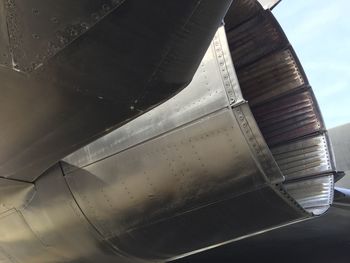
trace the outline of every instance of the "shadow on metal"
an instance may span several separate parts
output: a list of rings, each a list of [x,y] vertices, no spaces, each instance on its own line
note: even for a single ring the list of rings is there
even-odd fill
[[[72,146],[71,153],[36,180],[33,194],[33,184],[20,184],[17,192],[12,184],[4,183],[10,193],[19,196],[0,216],[0,253],[7,262],[161,262],[173,260],[257,235],[320,215],[327,211],[333,200],[335,167],[331,147],[317,103],[300,64],[284,33],[269,10],[264,10],[257,1],[239,0],[228,10],[226,26],[218,29],[191,82],[176,96],[117,129],[103,131],[106,135],[76,150],[87,137],[65,142]],[[182,85],[172,85],[175,80],[178,72],[186,80],[192,70],[185,67],[182,75],[181,63],[188,59],[178,57],[175,51],[170,57],[175,66],[165,59],[166,67],[159,71],[169,86],[164,85],[162,76],[151,78],[152,87],[160,92],[157,102],[171,93],[162,93],[164,86],[177,89]],[[210,6],[215,5],[218,19],[225,7],[202,1],[206,8],[197,14],[195,8],[193,15],[201,21],[211,13]],[[129,103],[127,98],[128,111],[143,113],[145,104],[141,101]],[[121,19],[118,15],[104,18],[101,23],[114,27],[113,19]],[[197,46],[191,46],[186,55],[195,50],[194,60],[198,59]],[[77,62],[82,68],[100,67],[84,63]],[[109,111],[109,116],[120,117],[120,111]],[[204,37],[185,31],[194,40]],[[123,89],[121,94],[129,96],[134,90]],[[189,47],[192,42],[180,42],[180,47]],[[113,59],[110,70],[121,62]],[[85,115],[81,121],[100,115]],[[133,81],[133,76],[125,75],[126,81]],[[96,83],[88,77],[85,84]],[[75,127],[84,130],[80,121]],[[177,20],[171,15],[168,22]],[[74,41],[72,46],[79,45],[80,41]],[[123,121],[137,113],[130,113]],[[196,18],[191,25],[196,28]],[[65,146],[55,141],[59,148]],[[93,78],[102,77],[92,73]],[[184,7],[193,4],[190,0]]]

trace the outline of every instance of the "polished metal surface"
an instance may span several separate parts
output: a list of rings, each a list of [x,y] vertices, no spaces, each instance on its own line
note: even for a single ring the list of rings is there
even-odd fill
[[[197,250],[310,216],[282,189],[274,185],[283,182],[284,178],[262,136],[247,103],[242,98],[226,41],[224,29],[220,28],[205,56],[192,83],[176,97],[126,125],[69,156],[61,162],[63,170],[57,164],[35,182],[35,194],[31,194],[34,186],[24,183],[18,185],[27,191],[17,193],[20,204],[15,203],[3,213],[0,222],[0,246],[9,262],[113,262],[162,261],[179,257]],[[122,134],[129,134],[121,142]],[[262,219],[256,224],[256,216]],[[8,231],[9,226],[17,231]],[[89,150],[95,154],[88,155]]]
[[[288,95],[284,97],[254,108],[253,110],[260,128],[270,146],[283,143],[315,133],[322,131],[324,127],[320,114],[313,95],[311,91],[303,91],[294,94]]]
[[[151,260],[172,258],[247,234],[308,216],[299,206],[286,198],[288,194],[275,187],[275,183],[283,182],[284,178],[276,164],[257,126],[248,106],[242,98],[229,54],[224,29],[220,28],[191,84],[177,96],[126,125],[65,158],[62,162],[66,180],[79,206],[90,221],[104,237],[127,253]],[[254,200],[256,196],[262,195],[261,200],[255,200],[253,210],[270,209],[264,202],[271,198],[276,206],[288,206],[288,213],[266,215],[259,225],[248,220],[237,228],[237,221],[250,216],[250,212],[245,212],[240,215],[230,214],[231,209],[239,209],[238,200]],[[220,229],[214,226],[221,225],[224,220],[227,227]],[[197,222],[196,228],[189,222]],[[223,214],[217,211],[228,210]]]
[[[241,86],[244,87],[244,96],[252,106],[263,102],[274,97],[279,96],[296,89],[304,85],[305,81],[303,74],[299,68],[292,50],[286,49],[267,56],[257,61],[237,72],[239,77]],[[275,77],[277,73],[278,78]]]
[[[239,234],[248,233],[257,226],[253,223],[241,223],[239,230],[235,224],[237,214],[217,213],[223,209],[234,209],[237,204],[236,199],[244,198],[254,200],[259,192],[264,196],[265,191],[270,191],[271,198],[283,201],[281,197],[269,189],[268,184],[254,159],[244,136],[240,131],[239,126],[230,109],[225,109],[199,120],[177,129],[167,134],[141,144],[128,150],[67,174],[66,179],[77,202],[86,216],[105,238],[111,240],[130,254],[136,254],[143,258],[155,259],[179,256],[183,253],[225,241]],[[213,229],[222,219],[226,222],[227,228]],[[262,221],[267,226],[271,226],[270,215]],[[293,219],[298,219],[298,209],[296,209]],[[189,222],[197,222],[195,227]],[[214,229],[216,238],[212,239]],[[247,217],[244,212],[241,217]],[[258,209],[254,206],[249,209]],[[206,219],[202,219],[205,213]],[[278,216],[275,220],[281,220]]]
[[[232,57],[237,71],[241,70],[241,68],[250,64],[262,58],[272,52],[277,50],[282,46],[286,46],[288,42],[278,24],[271,13],[267,11],[263,12],[259,11],[254,17],[234,28],[226,27],[228,40]]]
[[[12,60],[12,67],[17,70],[27,72],[33,71],[39,67],[43,66],[45,62],[62,50],[96,24],[126,1],[124,0],[90,1],[82,0],[77,0],[73,3],[68,0],[64,0],[59,2],[36,0],[32,1],[18,0],[10,0],[5,4],[6,8],[6,13],[7,27],[9,38],[9,42],[13,50],[9,54]]]
[[[74,136],[65,142],[69,147],[69,155],[54,165],[39,177],[34,177],[32,168],[25,177],[5,173],[8,166],[1,166],[8,179],[0,179],[0,259],[10,263],[73,262],[162,262],[176,259],[302,221],[325,212],[333,200],[333,174],[335,169],[331,148],[318,107],[303,70],[279,25],[270,12],[263,9],[257,1],[239,0],[229,9],[226,27],[219,28],[204,56],[191,82],[173,98],[148,111],[149,107],[177,91],[191,75],[191,70],[203,47],[190,44],[201,40],[202,45],[227,4],[201,1],[194,5],[192,1],[184,3],[188,20],[180,32],[176,31],[179,21],[165,12],[161,13],[166,22],[175,21],[165,34],[176,36],[175,46],[169,45],[162,57],[153,60],[152,52],[143,54],[142,58],[153,66],[149,69],[135,61],[127,67],[131,70],[155,70],[146,84],[149,89],[137,96],[124,85],[120,97],[113,102],[123,101],[123,94],[130,96],[123,103],[130,115],[124,115],[115,108],[107,108],[109,115],[123,119],[117,126],[108,126],[90,139],[101,136],[89,144],[85,132],[79,140]],[[142,18],[136,17],[141,29],[154,22],[145,18],[167,3],[160,2],[147,14],[142,13],[142,4],[127,0],[114,10],[108,0],[101,11],[93,12],[96,25],[89,22],[91,17],[82,15],[81,20],[69,25],[62,24],[57,37],[48,32],[39,32],[43,37],[40,44],[66,38],[56,52],[48,55],[38,46],[25,52],[40,52],[34,74],[50,73],[40,64],[57,58],[72,44],[78,47],[90,31],[101,37],[97,26],[117,26],[117,9],[136,10]],[[7,10],[16,9],[11,19],[17,19],[19,11],[28,9],[27,3],[10,0]],[[87,115],[74,126],[82,131],[87,125],[84,121],[91,119],[96,130],[95,118],[101,117],[100,121],[107,121],[100,113],[95,115]],[[16,57],[19,72],[33,72],[25,67],[28,57]],[[125,65],[111,56],[112,63],[106,63],[112,75],[116,68]],[[32,8],[32,15],[45,20],[39,8]],[[77,14],[74,8],[66,14],[68,21]],[[103,100],[113,93],[108,87],[101,96]],[[25,48],[36,42],[32,39],[24,38]],[[34,180],[33,184],[16,181],[12,178]],[[264,96],[250,96],[260,89],[264,90]],[[46,3],[44,14],[56,8]],[[85,32],[80,29],[81,21],[90,28]],[[59,150],[48,159],[52,160],[64,152]],[[88,67],[86,59],[78,63],[81,68]],[[72,39],[60,36],[74,32]],[[44,158],[40,168],[46,167],[48,160]],[[83,79],[88,86],[98,83]],[[22,19],[27,21],[31,15],[25,13]],[[212,19],[205,22],[201,20],[215,14]],[[134,76],[126,75],[125,80],[132,81]],[[139,28],[126,32],[144,32]],[[61,140],[53,140],[59,149]],[[24,155],[37,152],[31,148]],[[92,91],[93,96],[98,95],[98,89]],[[167,2],[173,8],[179,4]],[[132,30],[137,23],[130,21]],[[280,72],[274,79],[273,71]],[[135,50],[140,56],[144,50]],[[97,107],[88,108],[92,113]],[[73,84],[76,78],[68,78]],[[20,43],[13,42],[22,50]],[[163,44],[170,39],[161,39]],[[188,37],[176,39],[184,34]],[[154,52],[159,46],[151,48]],[[25,77],[19,81],[26,82]]]
[[[178,93],[190,82],[224,15],[232,0],[216,1],[181,0],[176,2],[169,0],[142,1],[132,0],[75,0],[74,2],[66,0],[55,1],[41,0],[9,0],[0,2],[0,112],[1,132],[0,177],[32,182],[50,167],[66,156],[150,109]]]
[[[309,262],[326,263],[348,263],[349,255],[350,231],[349,208],[332,206],[327,213],[322,216],[316,217],[312,220],[308,220],[287,226],[267,232],[213,249],[209,250],[175,261],[177,263],[201,263],[224,262],[244,262],[249,263],[264,262],[305,263]]]
[[[206,53],[191,83],[182,91],[176,96],[170,99],[153,110],[138,117],[136,121],[131,122],[86,146],[63,159],[64,162],[69,163],[71,167],[63,166],[66,172],[75,167],[83,167],[89,164],[125,150],[170,131],[189,123],[216,112],[231,105],[237,105],[243,102],[243,100],[228,48],[224,29],[221,27],[216,34],[212,43]]]
[[[330,206],[333,202],[334,184],[333,173],[325,176],[310,178],[305,180],[286,183],[284,184],[285,188],[290,195],[305,209],[310,212],[317,215],[323,214]]]
[[[301,65],[286,36],[271,12],[262,10],[256,11],[256,7],[252,7],[251,11],[254,15],[244,22],[227,28],[229,44],[234,63],[237,69],[237,75],[243,96],[252,108],[253,115],[262,134],[272,152],[273,156],[286,179],[282,186],[303,208],[312,213],[318,215],[324,213],[329,207],[333,200],[334,179],[335,167],[334,158],[323,120],[314,95]],[[239,1],[245,5],[251,5],[250,1]]]
[[[275,159],[279,166],[284,176],[289,180],[316,175],[329,173],[335,170],[335,166],[332,159],[329,155],[329,146],[328,137],[323,134],[300,140],[273,148],[271,150]]]
[[[35,193],[35,188],[34,184],[15,181],[10,180],[1,178],[0,181],[0,201],[1,199],[0,208],[0,214],[14,208],[24,206],[30,202],[33,197]]]
[[[74,200],[62,174],[60,167],[57,165],[52,168],[35,183],[35,193],[31,200],[25,205],[16,206],[3,213],[0,214],[0,246],[6,253],[7,258],[12,262],[16,262],[34,263],[43,262],[47,263],[52,262],[137,262],[134,260],[128,259],[120,254],[115,252],[113,247],[109,245],[89,223]]]
[[[231,5],[224,19],[225,23],[225,28],[228,29],[236,27],[255,16],[257,14],[261,11],[261,7],[257,0],[235,0]]]

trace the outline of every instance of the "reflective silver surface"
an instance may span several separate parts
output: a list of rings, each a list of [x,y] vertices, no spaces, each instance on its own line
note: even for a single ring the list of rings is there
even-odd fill
[[[305,84],[305,81],[299,68],[292,52],[289,48],[272,54],[252,63],[252,64],[239,71],[238,72],[240,84],[244,89],[244,95],[251,105],[258,104],[270,98],[285,94],[285,93],[298,88]],[[275,77],[277,73],[278,78]]]
[[[280,28],[277,22],[269,11],[263,11],[261,7],[260,7],[253,17],[243,23],[231,28],[227,26],[226,28],[227,32],[227,36],[230,48],[232,58],[235,64],[235,67],[238,72],[243,68],[250,65],[260,59],[261,59],[282,47],[287,46],[288,42],[283,32]]]
[[[226,41],[224,29],[220,28],[215,37],[192,83],[176,97],[117,130],[74,153],[62,161],[64,176],[59,166],[54,166],[35,182],[35,195],[31,184],[18,183],[19,191],[15,191],[19,202],[15,202],[0,215],[0,247],[7,253],[3,256],[12,262],[114,262],[161,261],[178,257],[189,252],[285,224],[309,216],[286,192],[274,185],[284,179],[257,126],[248,105],[242,98]],[[258,216],[262,219],[258,224],[254,218]],[[16,231],[8,231],[14,227]]]
[[[255,16],[256,15],[261,11],[261,6],[258,1],[254,0],[235,0],[231,5],[224,19],[225,23],[225,28],[228,29],[236,27]]]
[[[0,214],[0,256],[7,262],[31,263],[46,262],[163,262],[258,234],[321,214],[326,211],[333,200],[333,157],[318,107],[303,71],[293,51],[284,49],[288,41],[273,16],[255,1],[240,0],[235,3],[237,9],[229,13],[228,43],[223,26],[218,30],[191,83],[175,97],[117,129],[104,131],[109,133],[68,156],[43,174],[32,184],[0,179],[0,186],[3,191]],[[267,93],[254,102],[253,96],[262,86]],[[234,13],[240,9],[242,13],[234,22]],[[132,110],[142,112],[134,101]],[[281,78],[274,78],[273,70],[278,71]],[[236,77],[233,61],[239,70]],[[244,94],[248,95],[251,104],[244,99]]]
[[[0,2],[0,121],[1,125],[0,138],[0,176],[15,180],[33,182],[42,175],[45,171],[64,157],[131,120],[175,95],[191,81],[232,0],[214,1],[181,0],[177,1],[167,0],[142,1],[134,0],[59,0],[5,0]]]
[[[322,214],[328,209],[333,200],[333,174],[335,170],[334,158],[323,120],[314,95],[304,71],[293,49],[279,24],[269,10],[264,11],[256,8],[250,0],[240,0],[235,5],[249,7],[249,18],[240,24],[228,23],[228,40],[232,56],[237,69],[237,75],[243,95],[252,108],[253,115],[261,132],[272,152],[273,156],[286,179],[280,186],[292,195],[298,204],[308,211],[314,214]],[[320,177],[326,178],[329,183],[321,183]]]
[[[304,91],[302,90],[297,93],[292,93],[281,98],[270,101],[254,108],[253,111],[254,113],[260,128],[266,140],[271,147],[275,145],[288,143],[289,142],[316,133],[322,132],[324,129],[324,125],[322,120],[314,97],[311,91]]]
[[[35,188],[34,184],[16,181],[0,178],[0,214],[9,210],[17,207],[21,207],[26,205],[30,202],[33,197],[35,193]]]
[[[315,175],[323,174],[331,172],[334,170],[334,165],[329,155],[329,144],[325,135],[320,135],[311,137],[277,147],[271,149],[274,157],[287,180],[295,179]]]
[[[126,0],[89,1],[75,0],[73,4],[70,0],[61,0],[60,2],[35,0],[28,1],[18,0],[10,0],[5,3],[7,13],[6,17],[9,42],[13,49],[10,53],[12,61],[12,67],[17,70],[25,72],[30,72],[42,66],[44,62],[50,59],[106,16],[112,12],[122,4]],[[70,8],[65,7],[70,6]]]
[[[306,179],[306,180],[287,183],[286,182],[285,187],[289,194],[305,209],[310,212],[314,214],[319,215],[325,212],[333,201],[334,186],[334,182],[333,175],[332,174],[324,176]]]
[[[216,211],[224,203],[226,208],[230,203],[233,210],[236,206],[235,198],[240,199],[242,195],[254,201],[256,192],[266,191],[269,185],[264,173],[251,151],[242,132],[230,109],[224,109],[149,141],[85,167],[66,174],[67,181],[77,202],[90,221],[106,239],[112,240],[118,247],[122,247],[131,254],[136,254],[151,259],[166,258],[166,255],[177,256],[186,252],[214,244],[212,232],[205,230],[221,217],[240,234],[254,225],[242,224],[239,232],[234,223],[236,214],[219,215]],[[216,242],[228,240],[236,233],[231,231],[216,229]],[[192,227],[191,235],[202,237],[194,239],[189,236],[190,222],[197,222],[197,227]],[[198,220],[198,216],[203,213],[206,209],[206,219]],[[280,195],[272,192],[271,198],[281,199]],[[140,243],[140,240],[153,240],[149,243]],[[266,219],[263,224],[270,225],[270,220]],[[280,176],[280,182],[284,177]],[[162,234],[162,229],[166,232]]]
[[[237,79],[234,72],[223,28],[216,35],[191,84],[177,96],[146,114],[65,158],[62,162],[66,180],[80,208],[102,236],[129,253],[153,260],[177,257],[184,253],[226,241],[238,236],[252,233],[256,229],[263,229],[307,216],[300,208],[286,198],[274,184],[285,181],[272,156],[257,126],[248,106],[241,96]],[[216,209],[238,209],[237,201],[243,198],[250,200],[255,199],[256,193],[274,199],[277,205],[289,207],[290,213],[287,220],[273,214],[266,216],[261,225],[247,221],[238,230],[235,221],[238,215],[219,215]],[[232,230],[216,229],[215,238],[209,229],[218,224],[219,220],[225,220]],[[255,201],[267,209],[264,196],[261,201]],[[196,220],[206,210],[206,220]],[[191,226],[190,221],[197,222],[198,227]],[[189,235],[201,237],[193,240]],[[242,213],[242,219],[249,214]],[[261,210],[255,205],[253,209]]]
[[[176,96],[170,99],[152,111],[148,112],[137,118],[137,121],[133,121],[84,147],[63,159],[63,161],[68,163],[76,167],[83,167],[90,163],[94,162],[137,145],[142,142],[154,138],[181,126],[194,121],[202,117],[213,113],[221,109],[229,107],[230,104],[237,105],[243,102],[243,100],[227,44],[224,28],[220,28],[215,36],[213,41],[205,55],[191,83],[182,91]],[[65,171],[68,172],[70,168],[64,167]]]
[[[128,260],[114,251],[112,247],[107,244],[93,227],[89,223],[77,205],[71,194],[63,177],[60,167],[57,164],[38,180],[35,185],[36,192],[30,201],[24,206],[18,206],[0,214],[0,246],[10,261],[15,262],[36,263],[43,262],[135,262],[135,260]]]

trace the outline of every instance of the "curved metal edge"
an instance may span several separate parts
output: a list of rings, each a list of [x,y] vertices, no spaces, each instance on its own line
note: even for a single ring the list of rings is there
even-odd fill
[[[196,254],[209,250],[217,248],[221,246],[222,246],[245,239],[259,235],[284,227],[312,219],[309,217],[306,218],[302,218],[298,220],[295,220],[291,222],[273,227],[265,229],[261,231],[249,234],[246,235],[241,237],[232,239],[218,244],[188,253],[182,255],[177,257],[172,258],[168,261],[172,261],[180,259]]]
[[[20,243],[20,236],[14,236],[16,242],[10,245],[14,247],[7,247],[12,251],[17,251],[16,246],[21,246],[21,249],[27,250],[27,253],[21,254],[22,259],[18,262],[27,262],[27,260],[35,260],[35,257],[31,257],[32,249],[38,254],[37,257],[48,261],[59,260],[66,262],[71,262],[77,260],[84,260],[84,262],[95,262],[100,259],[103,262],[117,261],[126,263],[143,261],[120,250],[107,240],[101,234],[89,220],[79,206],[70,190],[58,164],[51,168],[41,177],[35,182],[36,188],[36,195],[32,199],[28,205],[17,210],[17,214],[22,218],[23,223],[17,234],[20,234],[28,232],[28,236],[24,243]],[[0,246],[2,240],[0,236]]]
[[[90,164],[131,148],[147,140],[150,140],[174,129],[192,122],[206,115],[208,115],[221,109],[230,107],[230,104],[234,105],[238,105],[244,102],[229,51],[224,28],[220,27],[217,32],[202,61],[191,83],[183,90],[174,97],[132,121],[87,145],[64,158],[63,163],[67,163],[72,166],[63,165],[63,169],[65,173],[70,173],[75,169],[84,167]],[[195,88],[202,85],[201,89]],[[203,108],[203,103],[208,104]]]
[[[311,214],[315,216],[321,215],[327,211],[333,202],[334,196],[334,178],[333,174],[329,174],[298,181],[285,183],[284,186],[285,190],[297,201],[300,206]]]
[[[286,178],[286,181],[296,181],[311,177],[320,176],[334,172],[334,164],[333,164],[329,154],[329,141],[325,133],[318,133],[298,140],[289,142],[285,144],[271,149],[276,161],[279,165]]]
[[[285,179],[276,162],[273,157],[271,152],[266,143],[263,137],[253,116],[247,103],[233,108],[233,111],[237,121],[239,124],[242,132],[246,138],[247,141],[253,154],[256,158],[258,163],[261,167],[261,169],[267,181],[273,184],[283,182]]]
[[[87,15],[84,20],[77,24],[72,21],[65,22],[66,25],[57,32],[55,38],[51,39],[47,42],[48,50],[46,50],[41,54],[37,54],[35,61],[31,62],[31,65],[22,65],[22,61],[18,61],[18,59],[15,55],[16,49],[21,46],[21,34],[18,29],[19,22],[18,19],[17,7],[18,3],[14,0],[9,0],[5,5],[7,30],[9,37],[9,43],[11,47],[12,69],[19,72],[29,73],[41,67],[45,61],[49,60],[50,58],[54,56],[71,43],[83,35],[103,19],[122,5],[127,0],[108,0],[107,2],[100,6],[100,9],[91,14]],[[32,9],[25,10],[25,11],[34,13],[39,12],[34,6]],[[33,34],[34,39],[37,35]],[[58,23],[57,21],[52,23]]]
[[[256,165],[258,171],[264,186],[264,189],[270,191],[271,195],[283,203],[283,207],[280,212],[294,214],[293,220],[296,218],[306,218],[310,215],[304,211],[287,193],[283,193],[276,187],[276,183],[281,183],[284,179],[257,125],[247,103],[242,99],[236,100],[237,93],[233,90],[236,89],[240,95],[239,83],[233,83],[237,81],[232,63],[229,58],[225,60],[225,48],[228,53],[228,46],[224,46],[225,41],[221,38],[225,37],[225,33],[222,29],[218,37],[213,42],[214,47],[207,52],[215,52],[216,67],[220,69],[219,73],[221,85],[217,86],[218,89],[223,89],[226,103],[218,108],[229,113],[235,123],[239,123],[234,126],[246,145],[247,152],[252,160],[251,163]],[[76,167],[70,168],[69,166],[75,163],[69,163],[65,170],[67,183],[72,189],[73,195],[77,196],[77,201],[82,204],[82,208],[95,226],[99,227],[103,233],[105,226],[112,225],[111,229],[107,229],[104,235],[109,238],[117,237],[116,243],[118,244],[119,240],[118,233],[110,232],[119,226],[117,220],[112,220],[108,223],[103,222],[101,227],[99,218],[95,219],[95,212],[102,209],[106,214],[114,196],[123,195],[124,185],[126,190],[125,195],[130,194],[134,198],[132,191],[137,191],[137,188],[131,184],[129,185],[126,179],[135,181],[139,177],[141,182],[147,179],[140,171],[132,171],[132,176],[128,175],[123,168],[123,164],[128,165],[125,157],[119,160],[121,164],[117,166],[119,170],[119,177],[117,178],[111,173],[105,171],[112,171],[111,165],[116,165],[119,156],[114,157],[102,150],[104,145],[108,145],[106,141],[101,141],[101,145],[95,145],[101,148],[103,158],[96,159],[93,164],[90,159],[91,168],[86,162],[83,170]],[[124,246],[126,250],[130,250],[134,253],[139,253],[152,256],[152,251],[144,252],[137,251],[138,246],[145,237],[149,238],[145,240],[153,239],[158,240],[150,233],[156,233],[154,226],[159,225],[159,229],[163,229],[162,225],[170,224],[175,229],[181,229],[180,223],[169,223],[175,221],[182,216],[193,216],[192,221],[200,212],[202,208],[197,210],[193,209],[189,212],[178,214],[171,217],[166,217],[165,220],[152,221],[148,224],[142,224],[130,227],[126,232],[119,233],[123,238],[120,246]],[[155,138],[160,138],[159,134],[156,136],[144,138],[133,146],[139,146],[144,143],[148,143]],[[151,175],[155,177],[157,183],[161,183],[160,181],[164,180],[164,173],[157,174],[151,169]],[[132,202],[124,204],[128,209],[136,211]],[[161,136],[164,140],[165,133],[174,133],[175,129],[166,129]],[[186,125],[192,123],[187,121],[184,125],[174,126],[178,129],[185,128]],[[142,155],[145,159],[148,152],[143,149],[139,149]],[[272,213],[267,221],[272,224],[274,214]],[[128,156],[133,156],[133,158],[140,159],[134,153],[130,152]],[[104,199],[106,203],[104,207],[98,206]],[[164,143],[160,142],[159,144],[165,147],[171,142]],[[151,118],[155,112],[150,112],[147,118]],[[209,115],[201,115],[200,118],[209,118]],[[140,250],[144,249],[147,245],[140,245]],[[124,211],[124,216],[128,216],[129,211]],[[150,201],[155,195],[148,195]],[[284,218],[284,223],[292,220]],[[117,213],[119,217],[123,216],[121,209],[121,213]],[[165,102],[165,106],[169,111],[169,106]],[[228,98],[233,98],[230,103],[228,103]],[[213,120],[218,119],[214,113]],[[125,148],[124,149],[133,151],[135,149]],[[106,190],[108,188],[117,187],[119,188]],[[161,207],[166,209],[166,203]],[[71,155],[66,161],[75,156]],[[155,146],[149,148],[154,151]],[[270,199],[268,204],[274,203]],[[169,161],[174,159],[168,156]],[[179,237],[187,235],[178,234]],[[140,121],[140,119],[136,119],[134,122]],[[119,186],[123,181],[123,187]],[[270,227],[267,223],[264,227]],[[189,226],[185,224],[184,229]],[[256,229],[250,231],[255,233]],[[231,66],[231,70],[226,68]],[[230,76],[230,72],[235,74]],[[112,135],[118,137],[116,133]],[[122,151],[121,156],[126,151]],[[100,181],[100,186],[96,181]],[[282,219],[278,223],[283,223]],[[97,164],[98,160],[102,163]],[[151,164],[158,163],[153,161]],[[116,153],[116,147],[113,152]],[[106,159],[112,157],[109,161]],[[80,154],[84,155],[84,151]],[[117,203],[116,207],[119,207]],[[155,212],[149,214],[155,214]],[[154,109],[159,110],[160,108]]]
[[[270,98],[268,98],[258,104],[254,105],[254,107],[268,102],[277,100],[281,98],[306,91],[310,92],[311,100],[314,105],[316,118],[320,121],[319,129],[312,131],[312,134],[303,134],[303,136],[292,140],[289,142],[295,142],[308,136],[313,136],[321,134],[324,134],[328,149],[330,149],[328,152],[329,160],[332,170],[324,171],[328,173],[334,171],[335,169],[334,159],[331,146],[329,140],[325,127],[325,126],[317,101],[311,88],[308,80],[304,70],[297,56],[281,26],[270,10],[264,10],[261,6],[261,10],[253,17],[245,22],[249,24],[249,22],[259,16],[266,18],[272,26],[279,34],[281,36],[280,43],[278,43],[265,54],[265,56],[269,56],[285,50],[289,50],[293,58],[303,80],[303,85],[294,87],[291,89],[277,96],[273,96]],[[283,189],[283,185],[276,185],[276,190],[281,191],[282,195],[288,195],[287,199],[291,199],[293,204],[298,206],[299,208],[304,209],[293,198],[292,196],[287,193],[285,189]],[[250,63],[255,63],[264,57],[260,55],[252,59]],[[308,214],[318,214],[323,209],[319,209],[319,211],[312,211]],[[242,30],[243,24],[238,26],[238,30]],[[328,191],[332,192],[332,184],[328,190]],[[247,64],[242,66],[244,67],[251,64]],[[324,174],[316,175],[321,177]],[[264,45],[269,45],[269,43],[264,43]],[[258,32],[263,34],[265,32]],[[252,121],[255,121],[254,117]],[[309,212],[311,211],[304,211],[305,212]],[[272,42],[275,40],[271,40]]]
[[[256,159],[257,164],[261,167],[261,171],[264,176],[266,181],[269,182],[269,187],[287,203],[291,208],[299,213],[301,217],[309,218],[312,214],[302,207],[292,195],[288,193],[283,185],[285,178],[281,171],[263,137],[253,116],[247,103],[246,103],[237,107],[233,108],[233,112],[248,143],[252,152]]]
[[[238,80],[231,57],[227,39],[224,27],[222,25],[218,30],[214,37],[212,46],[211,47],[215,53],[217,62],[219,66],[222,79],[223,83],[229,102],[231,106],[238,105],[245,102],[242,95]]]
[[[35,185],[31,183],[22,182],[8,179],[0,178],[0,214],[7,211],[11,209],[19,209],[28,205],[34,197],[36,193]]]

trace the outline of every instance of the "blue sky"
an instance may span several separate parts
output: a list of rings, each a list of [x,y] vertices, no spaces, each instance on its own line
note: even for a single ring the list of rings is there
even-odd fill
[[[350,122],[350,11],[350,0],[334,0],[330,1],[322,0],[282,0],[282,2],[272,11],[280,23],[296,52],[306,73],[310,83],[313,88],[321,109],[327,128],[331,128],[346,123]]]

